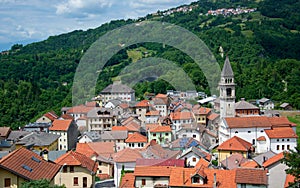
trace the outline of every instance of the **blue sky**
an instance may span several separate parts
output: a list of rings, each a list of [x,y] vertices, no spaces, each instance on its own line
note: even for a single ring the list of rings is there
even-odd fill
[[[138,18],[157,11],[158,10],[164,10],[195,1],[193,0],[50,0],[0,0],[0,51],[10,49],[12,44],[20,43],[25,44],[46,39],[51,36],[69,32],[78,29],[85,30],[89,28],[95,28],[108,21],[118,19]]]

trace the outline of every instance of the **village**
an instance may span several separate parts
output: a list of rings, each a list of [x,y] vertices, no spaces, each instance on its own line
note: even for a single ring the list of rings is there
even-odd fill
[[[228,57],[226,57],[219,84],[219,97],[206,97],[205,93],[193,91],[168,91],[164,94],[159,93],[150,95],[144,100],[136,101],[134,90],[117,81],[108,86],[97,96],[81,105],[69,107],[62,107],[60,116],[52,111],[46,113],[35,121],[28,124],[18,130],[12,130],[8,127],[0,127],[0,187],[19,187],[25,181],[47,179],[53,184],[69,187],[100,187],[99,182],[110,179],[114,187],[154,187],[158,188],[177,187],[209,187],[213,188],[222,187],[287,187],[288,183],[293,181],[293,177],[286,174],[287,165],[281,162],[286,151],[293,150],[297,145],[296,124],[290,122],[287,118],[282,116],[275,110],[273,101],[265,98],[259,99],[254,103],[243,99],[236,99],[234,74]],[[197,104],[190,104],[188,99],[194,99],[200,96],[205,99],[199,100]],[[292,107],[285,102],[280,108],[287,111]]]

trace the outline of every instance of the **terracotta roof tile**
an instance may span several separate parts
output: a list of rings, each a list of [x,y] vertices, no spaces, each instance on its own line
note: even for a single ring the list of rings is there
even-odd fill
[[[135,178],[134,173],[127,173],[122,177],[122,181],[120,182],[120,186],[118,187],[123,188],[134,188],[135,186],[134,187],[135,182]]]
[[[261,136],[257,138],[257,141],[266,141],[266,140],[265,136]]]
[[[126,148],[118,152],[113,155],[113,160],[116,162],[134,162],[139,158],[143,158],[139,151],[136,149]]]
[[[298,138],[297,134],[294,131],[291,127],[280,127],[276,128],[273,128],[269,130],[265,130],[266,133],[268,137],[272,139],[281,138]]]
[[[225,118],[226,124],[231,128],[239,128],[256,127],[271,127],[272,125],[269,120],[268,117],[262,116],[256,116],[252,117],[231,117]]]
[[[136,132],[132,134],[129,134],[127,139],[124,141],[127,143],[147,143],[147,137],[140,134],[141,133]]]
[[[159,116],[160,114],[160,112],[156,110],[157,111],[150,111],[145,114],[147,116]]]
[[[248,151],[252,146],[252,144],[236,136],[233,137],[224,142],[217,148],[218,150],[235,151]]]
[[[112,129],[112,131],[127,131],[128,129],[124,126],[113,126]]]
[[[195,114],[204,115],[206,115],[210,113],[211,111],[211,109],[209,108],[204,107],[200,107],[199,109],[195,111]]]
[[[185,161],[182,159],[137,159],[136,162],[136,166],[169,166],[184,167],[185,165]]]
[[[195,168],[206,167],[207,168],[208,167],[210,163],[206,160],[204,158],[200,158],[196,165],[195,164]]]
[[[91,142],[87,144],[89,145],[89,147],[95,151],[98,155],[106,154],[110,155],[114,153],[115,153],[115,143],[113,142]]]
[[[281,161],[284,157],[284,153],[282,152],[270,158],[266,161],[264,162],[262,166],[266,168],[270,166],[270,165],[274,165],[273,164]]]
[[[149,101],[147,100],[143,100],[139,102],[134,106],[137,107],[149,107],[150,105]]]
[[[85,168],[91,172],[96,173],[98,165],[97,162],[94,161],[88,157],[80,153],[72,151],[69,151],[69,152],[63,155],[54,161],[56,162],[56,163],[61,165],[65,164],[69,166],[80,166],[84,168]]]
[[[165,98],[169,97],[165,94],[162,94],[160,93],[155,96],[157,98]]]
[[[52,163],[45,161],[42,157],[35,153],[31,151],[24,148],[21,148],[14,151],[6,156],[0,160],[0,168],[6,169],[8,171],[27,180],[31,180],[46,179],[52,180],[60,169],[61,166],[57,164]]]
[[[150,132],[154,132],[152,133],[157,132],[171,132],[171,130],[170,126],[158,126],[152,129],[150,129]]]
[[[62,116],[61,114],[61,118],[65,120],[69,119],[72,120],[74,119],[74,117],[68,114],[63,114]]]
[[[59,117],[54,113],[56,112],[53,111],[52,111],[45,113],[44,116],[51,120],[52,121],[53,121]]]
[[[82,105],[78,105],[80,106],[75,106],[71,108],[67,111],[67,114],[86,114],[91,110],[95,108],[93,107],[89,107]]]
[[[295,176],[288,174],[287,173],[286,178],[284,188],[288,188],[289,187],[289,183],[293,183],[295,180]]]
[[[258,168],[259,166],[257,162],[253,160],[248,160],[250,161],[247,161],[241,164],[241,167],[244,168]]]
[[[289,121],[287,117],[270,117],[268,118],[270,122],[272,125],[272,126],[276,127],[274,126],[295,126],[295,124]]]
[[[171,172],[171,167],[169,166],[136,166],[134,171],[134,175],[137,176],[160,177],[169,177]]]
[[[219,117],[219,114],[214,113],[210,113],[212,114],[209,114],[207,118],[210,120],[214,120]]]
[[[76,148],[76,152],[80,153],[90,158],[93,156],[97,156],[97,153],[87,144],[89,143],[77,143]]]
[[[264,185],[268,185],[267,170],[265,170],[257,168],[240,168],[236,169],[236,175],[235,179],[236,183],[243,184],[247,184]]]
[[[125,103],[122,103],[118,105],[120,107],[124,109],[130,108],[129,107],[129,105]]]
[[[67,131],[69,128],[73,120],[69,119],[65,120],[61,120],[57,119],[53,121],[52,126],[48,129],[51,131]]]
[[[177,112],[173,112],[170,114],[170,118],[173,120],[186,120],[193,119],[193,116],[191,112],[183,112],[175,111]]]
[[[155,128],[159,126],[162,126],[157,123],[149,123],[147,124],[146,125],[146,130],[150,130]]]

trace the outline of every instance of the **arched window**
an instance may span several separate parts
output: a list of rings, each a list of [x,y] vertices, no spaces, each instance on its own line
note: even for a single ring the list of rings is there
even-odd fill
[[[227,88],[226,91],[227,96],[231,96],[231,88]]]

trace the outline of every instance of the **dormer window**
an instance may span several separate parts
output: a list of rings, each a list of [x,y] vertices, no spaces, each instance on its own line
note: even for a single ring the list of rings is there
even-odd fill
[[[201,185],[206,184],[207,184],[207,178],[205,177],[200,176],[202,175],[196,174],[195,175],[191,177],[192,184],[203,184]]]

